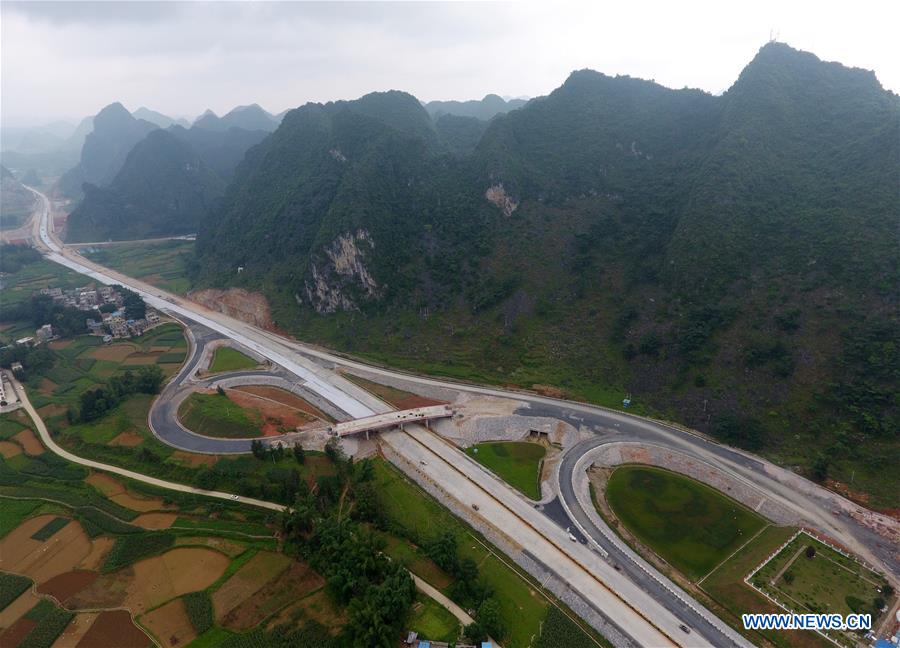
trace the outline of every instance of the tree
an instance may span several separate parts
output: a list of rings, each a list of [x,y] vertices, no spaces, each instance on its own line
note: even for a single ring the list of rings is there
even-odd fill
[[[814,481],[821,483],[824,482],[828,475],[829,465],[829,461],[828,457],[820,453],[813,463],[811,470],[811,475]]]
[[[805,555],[808,559],[812,559],[816,554],[816,548],[812,545],[808,545],[805,551]]]
[[[503,638],[506,634],[499,603],[495,598],[488,598],[482,602],[476,615],[476,620],[487,634],[498,640]]]
[[[122,296],[125,313],[127,319],[143,319],[146,315],[146,305],[143,299],[136,293],[120,285],[114,285],[113,287],[116,292]]]
[[[469,640],[471,642],[475,644],[479,644],[487,639],[488,634],[477,620],[464,628],[464,634]]]
[[[444,570],[452,574],[456,574],[459,569],[459,562],[456,536],[452,532],[446,531],[437,536],[427,547],[427,554],[436,564]]]
[[[324,449],[325,454],[335,465],[339,466],[346,461],[346,457],[340,443],[340,438],[336,436],[332,436],[327,442]]]
[[[258,439],[253,439],[251,442],[251,451],[254,457],[261,460],[266,458],[266,451],[264,446],[262,442]]]
[[[296,463],[301,465],[305,463],[305,452],[302,446],[299,442],[295,442],[293,446],[293,455]]]
[[[225,392],[222,386],[220,385],[219,384],[216,388],[217,394],[220,396],[225,396]]]
[[[284,445],[281,443],[274,443],[270,448],[270,453],[274,461],[280,461],[283,459],[285,450],[284,449]]]

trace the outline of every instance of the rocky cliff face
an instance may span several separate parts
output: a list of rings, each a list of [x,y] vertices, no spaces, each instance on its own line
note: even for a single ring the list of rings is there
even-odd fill
[[[338,236],[324,251],[324,259],[320,258],[312,261],[310,265],[310,275],[305,284],[305,299],[318,313],[332,313],[338,311],[358,310],[360,300],[377,298],[380,292],[378,285],[365,264],[366,256],[374,252],[375,244],[368,230],[361,229],[353,233],[345,233]]]
[[[511,216],[518,206],[518,202],[507,193],[502,183],[498,183],[489,187],[485,193],[485,198],[492,204],[499,208],[506,217]]]

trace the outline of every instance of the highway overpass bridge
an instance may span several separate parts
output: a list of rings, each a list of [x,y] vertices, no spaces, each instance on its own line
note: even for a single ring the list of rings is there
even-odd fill
[[[449,417],[453,415],[454,411],[449,405],[442,405],[426,406],[403,410],[387,412],[336,423],[328,428],[329,433],[334,436],[342,437],[365,432],[368,439],[369,432],[396,427],[402,428],[405,423],[424,423],[430,420]]]

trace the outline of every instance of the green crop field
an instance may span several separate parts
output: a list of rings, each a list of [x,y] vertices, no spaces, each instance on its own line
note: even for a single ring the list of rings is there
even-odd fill
[[[235,438],[254,437],[260,436],[262,422],[231,401],[225,395],[215,394],[192,393],[182,404],[179,410],[179,418],[188,429],[206,436]]]
[[[157,242],[131,243],[126,242],[80,249],[85,256],[96,262],[176,294],[185,294],[191,287],[187,274],[187,263],[193,251],[194,241],[170,240]]]
[[[523,442],[492,442],[477,444],[466,449],[466,453],[508,483],[532,499],[540,499],[540,491],[539,482],[541,462],[546,452],[544,447],[535,443]]]
[[[258,362],[237,350],[230,347],[223,346],[216,349],[210,366],[209,371],[213,373],[249,369],[258,366]]]
[[[62,517],[55,517],[34,533],[31,537],[31,539],[43,541],[49,539],[70,522],[69,518]]]
[[[605,495],[612,510],[628,531],[665,560],[693,580],[701,578],[758,532],[766,523],[762,517],[721,493],[688,477],[657,468],[642,466],[623,466],[616,469],[610,477]]]

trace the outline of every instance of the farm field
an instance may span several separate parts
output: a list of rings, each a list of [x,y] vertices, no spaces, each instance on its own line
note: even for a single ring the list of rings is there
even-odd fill
[[[137,243],[118,243],[110,245],[80,248],[81,253],[91,260],[171,292],[183,295],[190,289],[190,282],[187,276],[187,264],[193,252],[194,241],[177,240]]]
[[[537,500],[541,497],[539,480],[542,461],[547,450],[539,444],[527,442],[490,442],[477,444],[467,448],[464,452],[531,499]]]
[[[239,637],[323,586],[324,580],[309,567],[273,550],[276,546],[271,531],[260,524],[265,513],[236,504],[212,502],[196,496],[172,493],[167,498],[134,482],[72,466],[46,452],[34,457],[18,454],[24,461],[14,466],[0,459],[0,517],[4,532],[0,538],[0,645],[50,646],[57,640],[63,645],[86,648],[114,646],[150,646],[154,641],[141,628],[146,628],[161,646],[180,646],[218,628],[212,626],[212,596],[229,601],[223,621]],[[148,514],[178,515],[171,529],[148,531],[132,524]],[[185,604],[199,589],[210,603],[210,625],[195,628],[197,606]],[[0,416],[0,434],[11,439],[25,429],[22,417]],[[57,607],[48,596],[63,602],[69,611]],[[237,533],[263,534],[261,540]],[[122,608],[103,612],[80,611]],[[140,626],[130,621],[133,614]]]
[[[66,290],[82,286],[94,285],[94,281],[88,277],[74,272],[63,266],[43,259],[23,266],[16,272],[3,277],[2,302],[5,308],[9,308],[27,301],[37,292],[46,287],[59,287]]]
[[[761,516],[721,493],[688,477],[653,467],[635,466],[619,466],[611,473],[606,490],[606,500],[618,519],[630,533],[667,562],[694,581],[706,575],[718,564],[763,528],[766,522]]]
[[[237,350],[227,346],[220,346],[214,350],[213,358],[209,368],[209,372],[214,373],[249,369],[259,366],[258,362]]]

